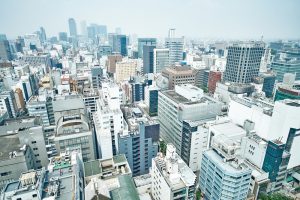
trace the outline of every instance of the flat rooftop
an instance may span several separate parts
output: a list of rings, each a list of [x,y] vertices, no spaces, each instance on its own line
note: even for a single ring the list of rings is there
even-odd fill
[[[246,131],[241,127],[231,122],[224,122],[226,123],[222,123],[214,125],[211,126],[211,130],[216,134],[214,135],[220,135],[222,134],[229,137],[242,136],[246,136]]]
[[[112,200],[122,200],[126,199],[127,200],[139,200],[139,196],[134,184],[134,183],[131,177],[127,175],[123,175],[118,177],[119,182],[120,186],[119,188],[115,189],[110,192],[111,194]]]
[[[213,150],[212,149],[210,150],[204,152],[204,153],[209,159],[212,162],[220,168],[221,168],[222,171],[227,173],[229,174],[250,173],[251,175],[251,171],[245,164],[243,165],[239,165],[234,163],[234,161],[226,162],[224,162],[222,156],[221,156]]]
[[[15,151],[19,152],[21,147],[21,145],[18,136],[15,134],[13,135],[2,136],[0,139],[0,148],[1,146],[0,153],[0,160],[6,160],[10,158],[9,153]]]
[[[58,112],[68,110],[83,109],[85,108],[84,103],[82,98],[70,98],[66,99],[58,99],[54,101],[53,102],[53,110],[54,112]]]
[[[173,90],[168,90],[166,91],[162,91],[163,94],[174,101],[178,104],[180,103],[185,104],[191,105],[195,104],[204,103],[209,101],[210,102],[215,102],[213,101],[209,98],[205,96],[203,96],[200,100],[192,101],[191,101],[183,96],[177,93]]]

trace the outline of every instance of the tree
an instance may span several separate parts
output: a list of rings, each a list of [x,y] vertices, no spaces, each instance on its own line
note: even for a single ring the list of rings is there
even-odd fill
[[[269,195],[263,194],[261,194],[258,199],[261,200],[293,200],[293,199],[289,197],[284,195],[285,194],[278,193],[274,193]]]

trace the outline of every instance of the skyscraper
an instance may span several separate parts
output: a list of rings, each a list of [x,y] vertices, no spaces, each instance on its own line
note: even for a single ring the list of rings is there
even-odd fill
[[[1,59],[4,60],[12,60],[13,56],[12,58],[12,54],[11,52],[8,40],[0,40],[0,61]]]
[[[229,45],[228,50],[226,69],[224,75],[224,80],[229,82],[240,83],[250,83],[253,77],[257,77],[259,72],[262,56],[264,55],[265,43],[258,41],[256,42],[252,41],[250,42],[237,42]]]
[[[108,35],[109,45],[113,46],[112,47],[112,51],[115,52],[119,53],[123,56],[127,56],[128,52],[127,49],[128,41],[128,37],[125,35],[120,35],[112,33],[111,33]]]
[[[46,39],[46,33],[44,28],[42,27],[40,27],[40,39],[42,43],[46,42],[47,37]]]
[[[77,37],[77,30],[76,23],[74,18],[69,18],[68,22],[69,24],[69,32],[71,37]]]
[[[164,68],[169,66],[169,49],[154,49],[153,56],[153,63],[154,73],[161,73],[161,72]]]
[[[67,42],[68,40],[67,32],[59,32],[59,41],[63,41]]]
[[[144,45],[143,48],[143,74],[152,73],[154,73],[154,68],[153,64],[154,58],[154,48],[157,46],[152,46]]]
[[[147,45],[152,46],[156,46],[157,43],[156,38],[138,38],[138,56],[139,58],[143,58],[143,46]]]
[[[169,64],[173,65],[174,64],[177,62],[180,62],[183,58],[183,53],[184,39],[183,37],[179,38],[175,38],[175,29],[170,29],[169,32],[169,37],[165,39],[165,47],[169,49]]]

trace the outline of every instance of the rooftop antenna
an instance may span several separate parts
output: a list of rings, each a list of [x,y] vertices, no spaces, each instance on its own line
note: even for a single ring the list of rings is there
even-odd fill
[[[263,41],[263,35],[261,35],[261,41]]]

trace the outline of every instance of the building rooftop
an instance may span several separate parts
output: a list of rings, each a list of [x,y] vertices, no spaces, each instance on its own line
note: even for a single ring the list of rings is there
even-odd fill
[[[14,156],[13,153],[14,152],[20,152],[21,145],[20,142],[19,137],[15,134],[13,135],[8,135],[0,137],[0,144],[1,148],[0,153],[0,160],[6,160],[11,158]]]
[[[214,135],[224,135],[228,137],[241,137],[246,136],[246,131],[241,127],[231,122],[225,122],[217,124],[211,126],[210,129],[213,133],[214,131]]]
[[[84,103],[82,98],[70,98],[66,99],[58,99],[54,101],[53,102],[53,110],[54,112],[58,112],[68,110],[83,109],[85,108]]]
[[[131,174],[131,171],[128,163],[126,158],[124,154],[120,154],[108,159],[98,160],[89,161],[84,163],[84,171],[85,177],[95,176],[96,175],[100,175],[104,179],[108,177],[113,177],[117,175],[124,174]]]
[[[139,200],[139,196],[134,184],[134,183],[131,177],[127,175],[123,175],[118,177],[120,187],[117,188],[111,191],[111,196],[112,200],[122,200],[126,199],[131,200]]]
[[[251,171],[247,165],[246,165],[242,162],[240,163],[236,160],[224,162],[223,157],[216,152],[216,151],[212,149],[204,152],[204,155],[208,157],[210,161],[214,163],[220,168],[225,172],[228,174],[233,174],[231,175],[242,173],[251,173]]]

